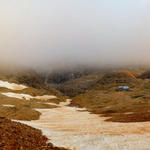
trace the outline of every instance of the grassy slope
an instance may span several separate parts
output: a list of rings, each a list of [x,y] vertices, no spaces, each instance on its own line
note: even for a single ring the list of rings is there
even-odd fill
[[[24,90],[16,91],[5,88],[0,88],[0,93],[3,92],[11,92],[28,94],[33,96],[50,95],[54,95],[58,97],[55,99],[48,100],[47,102],[51,102],[58,103],[61,101],[66,101],[64,100],[68,97],[63,96],[60,92],[52,88],[47,87],[41,79],[36,72],[32,71],[29,71],[25,72],[16,72],[16,74],[11,72],[7,74],[8,73],[1,73],[0,76],[0,80],[16,83],[24,84],[30,87]],[[43,104],[46,102],[41,102],[40,100],[36,100],[36,99],[28,101],[15,98],[10,98],[1,94],[0,95],[0,116],[2,116],[6,117],[10,119],[25,120],[35,120],[39,119],[40,113],[33,109],[40,108],[53,108],[55,107],[47,104]],[[15,105],[15,107],[4,107],[3,104],[8,104]]]
[[[53,88],[48,87],[42,80],[41,78],[35,71],[31,70],[26,70],[24,71],[8,72],[9,73],[5,72],[0,72],[0,80],[6,81],[19,84],[23,84],[29,87],[30,87],[30,88],[23,90],[23,92],[28,94],[35,95],[41,95],[45,94],[54,95],[58,97],[63,100],[64,97],[63,97],[62,93],[57,90]]]
[[[23,120],[35,120],[39,119],[40,113],[33,109],[38,108],[53,108],[55,107],[47,104],[42,103],[38,103],[34,101],[21,100],[19,99],[7,97],[3,95],[0,94],[0,116],[6,117],[10,119]],[[7,107],[2,105],[14,105],[14,107]]]
[[[84,94],[79,95],[74,98],[73,99],[72,105],[78,105],[81,107],[86,107],[90,112],[98,114],[103,114],[101,115],[109,117],[111,118],[107,120],[109,121],[120,122],[127,122],[146,121],[150,121],[150,80],[144,80],[138,79],[138,81],[136,84],[132,84],[128,83],[129,86],[132,87],[132,91],[128,92],[124,91],[119,91],[121,92],[116,91],[116,86],[121,85],[119,84],[109,84],[109,86],[105,86],[96,85],[93,89],[89,91]]]
[[[40,115],[40,113],[34,109],[39,108],[53,108],[56,106],[52,106],[44,103],[45,102],[40,102],[40,100],[29,100],[31,101],[16,99],[18,98],[10,98],[1,94],[0,95],[0,145],[1,149],[6,149],[10,150],[23,149],[34,150],[32,149],[43,150],[66,150],[63,148],[55,147],[50,143],[46,144],[47,140],[46,136],[42,136],[41,131],[22,124],[13,122],[7,119],[24,120],[35,120],[39,119]],[[0,93],[3,92],[12,92],[29,94],[33,96],[42,95],[53,95],[57,96],[57,99],[53,99],[48,101],[49,102],[59,103],[60,101],[64,101],[66,98],[58,91],[52,88],[47,87],[36,73],[31,71],[32,72],[22,72],[18,71],[10,72],[4,71],[0,69],[0,80],[6,81],[14,83],[18,83],[27,85],[29,88],[20,91],[16,91],[10,90],[6,88],[0,88]],[[14,105],[14,107],[7,107],[2,105]],[[2,118],[5,117],[9,119]]]

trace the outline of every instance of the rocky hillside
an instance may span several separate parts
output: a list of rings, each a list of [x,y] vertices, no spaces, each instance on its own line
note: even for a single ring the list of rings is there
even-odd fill
[[[40,130],[35,129],[31,127],[20,123],[14,122],[4,118],[0,117],[0,149],[7,150],[66,150],[63,148],[54,147],[51,143],[46,143],[48,139],[44,136],[42,134]]]

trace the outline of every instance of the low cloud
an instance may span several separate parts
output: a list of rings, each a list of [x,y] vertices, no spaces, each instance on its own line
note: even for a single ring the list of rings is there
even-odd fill
[[[150,16],[149,18],[150,10],[150,2],[147,0],[128,0],[124,1],[116,0],[113,1],[109,0],[97,0],[93,1],[87,0],[79,1],[81,0],[57,0],[53,1],[49,0],[16,0],[12,1],[6,0],[0,2],[0,21],[1,25],[0,30],[0,63],[6,63],[24,65],[32,67],[38,66],[49,65],[58,66],[68,64],[86,64],[107,65],[111,64],[116,65],[120,64],[124,65],[133,64],[139,65],[143,64],[150,65],[149,55],[150,57]]]

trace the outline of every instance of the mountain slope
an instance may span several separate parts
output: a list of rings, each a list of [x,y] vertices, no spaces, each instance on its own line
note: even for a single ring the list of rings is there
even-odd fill
[[[72,104],[73,106],[86,107],[88,111],[89,111],[93,113],[100,114],[104,116],[109,117],[108,121],[123,122],[133,122],[150,121],[150,100],[149,102],[150,94],[150,86],[149,81],[146,80],[136,79],[135,76],[131,76],[120,73],[117,74],[111,73],[104,75],[104,77],[90,90],[83,94],[81,94],[73,98]],[[128,85],[131,89],[131,91],[118,91],[116,90],[118,85]]]
[[[72,80],[56,86],[57,90],[61,91],[63,93],[68,96],[73,97],[85,92],[94,86],[97,82],[101,78],[103,74],[101,73],[102,74],[98,73],[94,73],[96,74],[86,75],[88,76],[83,76],[83,77]]]
[[[37,129],[35,129],[29,126],[19,123],[11,121],[7,119],[1,117],[0,120],[0,147],[1,149],[10,150],[36,150],[66,150],[63,148],[54,147],[51,143],[48,144],[46,143],[48,139],[44,136],[43,136],[41,131]]]

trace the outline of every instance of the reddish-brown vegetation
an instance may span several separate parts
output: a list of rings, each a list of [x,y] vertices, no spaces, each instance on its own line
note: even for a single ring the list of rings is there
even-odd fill
[[[41,131],[28,126],[23,124],[11,121],[7,119],[1,117],[0,120],[0,149],[5,150],[64,150],[64,148],[60,148],[54,147],[51,143],[47,144],[46,143],[48,139],[44,136],[42,135]]]
[[[111,118],[106,121],[121,122],[127,122],[125,123],[132,122],[145,122],[150,121],[150,113],[146,112],[140,112],[138,113],[138,112],[131,114],[117,114],[115,115]]]

